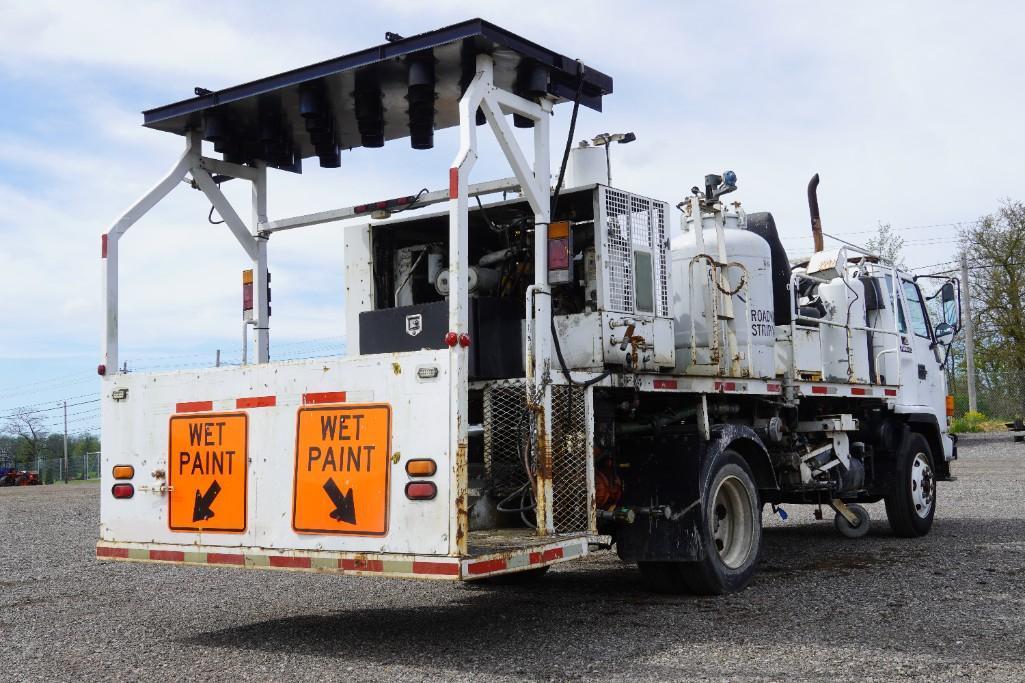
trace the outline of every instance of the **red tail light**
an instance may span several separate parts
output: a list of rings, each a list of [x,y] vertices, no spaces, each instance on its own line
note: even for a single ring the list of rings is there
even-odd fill
[[[112,488],[112,493],[115,499],[131,499],[134,495],[134,488],[132,484],[128,483],[117,483]]]
[[[435,498],[437,494],[437,489],[435,484],[431,482],[416,481],[407,483],[405,490],[406,497],[411,500],[431,500]]]

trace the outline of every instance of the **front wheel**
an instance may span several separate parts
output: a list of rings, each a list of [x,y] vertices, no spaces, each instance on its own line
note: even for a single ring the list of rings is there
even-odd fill
[[[759,556],[762,533],[759,496],[749,465],[738,453],[726,448],[708,465],[702,488],[702,519],[700,534],[704,552],[703,559],[692,562],[639,562],[640,570],[649,587],[660,592],[690,592],[704,596],[741,591],[753,577]]]
[[[896,536],[907,537],[917,537],[926,535],[930,530],[933,522],[936,506],[936,490],[932,456],[928,443],[921,434],[911,433],[896,458],[894,476],[895,482],[892,492],[884,498],[888,521]]]

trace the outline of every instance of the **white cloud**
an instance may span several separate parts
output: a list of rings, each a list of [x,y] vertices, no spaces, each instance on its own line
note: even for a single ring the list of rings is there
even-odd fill
[[[992,3],[970,11],[952,3],[798,3],[636,4],[569,1],[529,12],[521,4],[493,3],[477,9],[486,19],[608,72],[617,80],[603,116],[583,111],[576,139],[607,130],[635,130],[639,141],[613,149],[615,179],[626,188],[676,202],[707,172],[733,167],[742,182],[737,196],[751,210],[772,210],[794,250],[806,242],[805,182],[818,170],[826,231],[864,231],[883,219],[899,227],[970,219],[992,209],[1000,197],[1020,195],[1025,132],[1011,123],[1023,97],[1016,87],[1025,52],[1016,33],[1024,12],[1014,3]],[[100,334],[99,234],[172,163],[180,149],[181,139],[141,128],[136,110],[188,97],[193,86],[222,87],[376,44],[386,29],[409,34],[467,18],[464,2],[432,2],[429,16],[422,3],[388,0],[369,13],[341,3],[266,4],[234,3],[6,3],[0,10],[0,83],[52,104],[30,125],[14,100],[0,122],[0,277],[1,307],[0,357],[96,351]],[[239,332],[238,280],[245,258],[224,227],[207,225],[205,199],[183,186],[127,234],[122,251],[122,332],[129,347],[144,350],[205,346],[235,348]],[[307,212],[441,186],[455,145],[451,134],[439,133],[435,151],[413,155],[403,143],[347,155],[338,171],[313,170],[298,177],[277,173],[272,176],[271,217]],[[342,331],[341,234],[335,226],[275,236],[270,249],[274,283],[274,340],[332,337]],[[950,259],[951,244],[918,247],[908,255],[911,266]],[[560,107],[553,130],[553,165],[561,150],[569,107]],[[508,175],[502,163],[482,161],[478,177]],[[248,193],[229,184],[225,189],[243,210]]]

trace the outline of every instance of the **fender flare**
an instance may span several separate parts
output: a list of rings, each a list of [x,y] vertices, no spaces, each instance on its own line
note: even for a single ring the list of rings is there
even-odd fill
[[[708,467],[722,451],[731,448],[744,458],[754,475],[756,485],[760,491],[779,491],[778,479],[767,448],[761,438],[754,429],[746,425],[724,424],[716,424],[711,427],[711,438],[706,449],[702,472],[706,471]]]

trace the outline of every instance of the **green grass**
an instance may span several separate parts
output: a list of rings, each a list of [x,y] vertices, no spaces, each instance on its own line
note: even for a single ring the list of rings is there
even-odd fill
[[[953,433],[971,433],[994,432],[1006,431],[1005,420],[993,419],[977,411],[970,411],[961,417],[954,419],[949,430]]]

